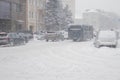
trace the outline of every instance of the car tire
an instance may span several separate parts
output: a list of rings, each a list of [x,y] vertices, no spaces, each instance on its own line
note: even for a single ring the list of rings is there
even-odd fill
[[[74,42],[78,41],[76,40],[78,39],[73,39]]]
[[[9,42],[10,47],[11,46],[14,46],[14,42],[10,41],[12,42]]]
[[[46,39],[46,43],[47,42],[50,40]]]
[[[115,48],[118,46],[116,45],[111,46],[114,48]]]
[[[26,43],[26,41],[24,39],[22,43],[24,46]]]

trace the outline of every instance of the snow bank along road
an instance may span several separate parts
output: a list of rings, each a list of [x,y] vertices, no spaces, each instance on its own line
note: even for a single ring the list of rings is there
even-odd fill
[[[93,46],[92,41],[90,42],[74,42],[70,41],[58,42],[53,42],[37,41],[33,41],[24,46],[21,46],[0,48],[0,80],[120,80],[120,46],[117,47],[119,48],[113,48],[103,47],[98,49]]]

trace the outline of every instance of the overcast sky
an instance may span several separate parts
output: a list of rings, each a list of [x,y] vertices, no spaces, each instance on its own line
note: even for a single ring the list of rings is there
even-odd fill
[[[100,9],[111,12],[114,12],[120,15],[120,0],[76,0],[76,16],[77,18],[81,16],[81,12],[82,12],[86,9]]]

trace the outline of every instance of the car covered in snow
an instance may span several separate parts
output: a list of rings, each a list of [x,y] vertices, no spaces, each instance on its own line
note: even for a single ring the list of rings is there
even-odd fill
[[[25,44],[25,40],[21,37],[20,38],[20,34],[19,36],[18,34],[13,32],[13,33],[0,32],[0,45],[7,45],[12,46],[16,45]]]
[[[50,40],[53,41],[57,41],[62,40],[63,42],[64,38],[64,37],[61,33],[57,32],[47,32],[44,37],[47,42]]]
[[[16,33],[20,36],[19,37],[25,41],[25,43],[28,43],[28,39],[29,40],[25,33],[20,32]]]
[[[98,31],[97,35],[94,42],[95,47],[99,48],[100,47],[102,46],[115,47],[113,48],[117,47],[118,41],[118,33],[116,31],[110,30],[100,30],[102,31]]]

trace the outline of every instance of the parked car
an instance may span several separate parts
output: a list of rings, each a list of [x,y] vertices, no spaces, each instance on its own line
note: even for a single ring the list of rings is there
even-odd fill
[[[45,39],[48,43],[49,40],[53,41],[57,41],[62,40],[63,41],[64,40],[64,36],[61,34],[57,32],[47,32],[44,37],[45,37]]]
[[[99,31],[97,34],[96,39],[95,37],[95,42],[94,43],[95,47],[100,48],[98,47],[105,46],[112,47],[116,48],[118,43],[118,33],[115,31],[109,30],[105,30],[107,31]]]
[[[20,37],[21,38],[26,42],[24,43],[28,43],[29,37],[27,37],[25,33],[19,32],[17,33]]]
[[[32,39],[33,39],[33,33],[30,31],[21,31],[18,33],[24,33],[24,34],[28,40],[28,41]]]
[[[0,45],[8,44],[8,42],[7,33],[5,32],[0,32]]]
[[[11,46],[20,45],[25,43],[24,39],[20,37],[17,33],[4,33],[6,32],[2,33],[4,32],[0,33],[0,45],[7,45]]]

